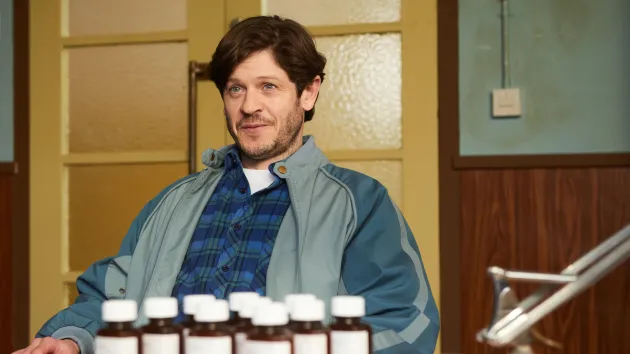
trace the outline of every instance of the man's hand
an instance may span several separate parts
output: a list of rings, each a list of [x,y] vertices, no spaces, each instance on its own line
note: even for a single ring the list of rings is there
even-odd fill
[[[43,338],[35,338],[27,348],[15,351],[11,354],[81,354],[77,343],[72,340],[66,339],[61,340],[48,337]]]

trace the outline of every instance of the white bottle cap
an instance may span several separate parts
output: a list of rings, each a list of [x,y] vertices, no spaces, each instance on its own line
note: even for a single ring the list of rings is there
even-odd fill
[[[188,295],[184,296],[183,303],[183,310],[184,314],[189,315],[194,315],[200,303],[212,301],[216,299],[215,296],[207,294],[195,294],[193,295]]]
[[[236,312],[240,311],[244,303],[257,300],[261,296],[255,292],[233,292],[235,293],[230,293],[229,298],[229,306],[231,311]]]
[[[137,303],[133,300],[109,300],[103,302],[102,307],[102,317],[103,321],[108,322],[132,322],[136,320],[138,314],[137,307]]]
[[[199,303],[195,316],[195,321],[207,323],[212,322],[223,322],[228,321],[230,316],[228,302],[225,300],[216,300],[212,301],[206,301]]]
[[[146,298],[144,305],[144,309],[145,315],[149,318],[158,319],[162,319],[175,318],[178,314],[178,303],[176,298],[170,297],[154,297],[152,298]]]
[[[241,308],[238,315],[242,318],[252,319],[254,316],[258,307],[259,306],[268,304],[272,303],[271,298],[267,297],[260,297],[259,299],[250,301],[244,304]]]
[[[286,307],[283,303],[279,302],[271,302],[273,303],[263,304],[257,308],[256,313],[252,320],[253,326],[282,326],[288,324],[288,315]]]
[[[359,318],[365,316],[366,309],[365,308],[365,298],[358,296],[336,296],[332,298],[332,314],[334,317],[351,318]]]
[[[325,305],[323,301],[318,299],[311,300],[303,299],[300,301],[295,303],[291,313],[291,319],[295,321],[310,322],[322,322],[325,317]]]
[[[289,294],[285,296],[284,301],[287,307],[289,314],[291,314],[296,303],[306,300],[315,300],[317,299],[315,295],[311,294]]]

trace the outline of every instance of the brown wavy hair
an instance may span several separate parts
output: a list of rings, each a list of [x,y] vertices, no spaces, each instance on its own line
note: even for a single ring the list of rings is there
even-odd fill
[[[317,51],[314,39],[305,27],[295,21],[277,16],[259,16],[246,19],[232,27],[219,43],[212,57],[209,69],[209,76],[223,97],[228,79],[236,67],[251,55],[264,50],[270,50],[279,66],[287,73],[289,78],[296,86],[298,98],[301,97],[302,92],[319,75],[323,83],[325,75],[323,71],[326,64],[326,58]],[[305,113],[304,121],[309,121],[313,118],[315,107]]]

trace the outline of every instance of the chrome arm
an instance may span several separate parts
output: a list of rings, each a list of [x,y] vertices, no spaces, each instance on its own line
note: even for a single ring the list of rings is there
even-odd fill
[[[628,225],[563,270],[560,274],[550,274],[506,271],[498,267],[492,267],[488,269],[493,282],[495,303],[492,320],[488,328],[478,332],[477,340],[496,347],[511,346],[519,350],[526,350],[531,341],[530,336],[531,327],[547,315],[562,305],[571,300],[594,284],[630,257],[630,225]],[[520,303],[507,283],[509,279],[516,280],[533,281],[544,283],[539,289]],[[540,303],[551,291],[558,290]]]
[[[491,276],[498,279],[526,281],[554,284],[560,284],[569,283],[577,280],[579,278],[574,275],[552,274],[544,273],[527,272],[517,271],[507,271],[497,267],[492,267],[487,270]]]

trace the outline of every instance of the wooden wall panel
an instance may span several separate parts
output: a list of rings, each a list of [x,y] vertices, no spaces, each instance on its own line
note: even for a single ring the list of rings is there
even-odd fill
[[[564,268],[630,221],[630,169],[585,169],[470,170],[460,172],[461,218],[461,236],[462,332],[462,348],[464,353],[486,353],[486,349],[475,341],[475,334],[489,322],[491,314],[492,290],[486,270],[491,264],[512,269],[559,273]],[[590,289],[543,320],[537,327],[543,334],[562,343],[565,353],[630,353],[630,341],[627,337],[627,330],[630,326],[630,261]],[[515,284],[516,291],[521,299],[536,289],[536,285]],[[558,353],[557,350],[536,346],[537,354]],[[487,352],[506,352],[503,350],[488,350]]]
[[[12,183],[13,177],[12,173],[0,173],[0,353],[12,353],[12,313],[13,315],[12,304],[13,300],[12,295],[12,229]]]
[[[13,65],[14,83],[13,88],[14,104],[14,148],[15,156],[13,188],[13,253],[13,324],[12,328],[13,336],[13,348],[25,348],[31,341],[29,331],[30,309],[30,282],[29,275],[30,271],[29,212],[29,204],[30,196],[29,187],[30,165],[30,126],[29,117],[30,101],[29,74],[30,38],[29,29],[30,25],[29,12],[30,1],[19,1],[13,0]]]
[[[515,259],[511,253],[515,251],[514,238],[510,236],[516,234],[515,205],[515,190],[514,185],[515,173],[507,173],[500,171],[479,172],[474,171],[462,173],[460,192],[461,200],[461,224],[463,229],[461,243],[462,255],[461,259],[462,319],[462,348],[466,348],[466,353],[483,353],[475,340],[475,334],[485,326],[491,312],[492,304],[491,298],[492,290],[491,283],[487,275],[486,270],[490,264],[509,268],[511,259]]]
[[[595,311],[596,317],[594,321],[599,330],[597,332],[599,347],[597,353],[630,353],[630,259],[599,282],[595,289],[596,306]],[[611,235],[630,222],[630,168],[611,168],[598,170],[598,175],[600,192],[598,200],[599,224],[599,232],[601,236]]]

